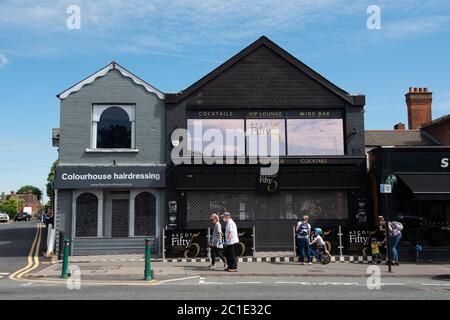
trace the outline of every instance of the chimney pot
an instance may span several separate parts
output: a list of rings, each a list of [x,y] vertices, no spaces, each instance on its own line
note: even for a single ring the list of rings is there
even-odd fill
[[[405,130],[405,124],[401,122],[398,123],[394,125],[394,130]]]
[[[432,121],[432,92],[429,92],[427,87],[414,87],[410,87],[409,92],[405,94],[407,106],[408,116],[408,129],[413,130],[417,129],[423,125]]]

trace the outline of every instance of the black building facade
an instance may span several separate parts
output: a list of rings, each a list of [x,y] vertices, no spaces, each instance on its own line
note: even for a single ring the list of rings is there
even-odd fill
[[[210,213],[222,213],[226,208],[234,217],[240,228],[255,227],[257,250],[292,249],[292,228],[302,215],[309,214],[312,225],[328,228],[343,226],[365,225],[369,222],[366,189],[366,164],[364,150],[364,111],[365,97],[361,95],[351,95],[330,82],[265,37],[262,37],[213,71],[180,93],[166,95],[167,168],[167,207],[168,225],[175,228],[190,229],[207,227]],[[277,128],[279,145],[278,173],[269,176],[261,175],[262,164],[252,161],[260,151],[251,149],[247,135],[244,144],[224,142],[224,150],[231,150],[236,157],[232,160],[209,162],[202,158],[202,144],[195,146],[195,141],[186,141],[189,148],[187,156],[193,160],[191,164],[174,165],[170,160],[173,144],[171,133],[178,129],[185,129],[191,133],[208,129],[224,132],[229,128],[242,130],[259,137]]]
[[[426,246],[447,248],[437,253],[441,256],[432,259],[442,258],[444,252],[446,257],[450,257],[450,231],[448,227],[450,223],[450,147],[440,146],[422,146],[408,147],[379,147],[369,152],[369,170],[373,199],[373,210],[376,215],[389,215],[390,220],[399,220],[405,225],[403,241],[410,246],[414,246],[418,243]],[[387,175],[392,175],[396,178],[391,194],[385,196],[379,192],[378,186],[385,181]]]

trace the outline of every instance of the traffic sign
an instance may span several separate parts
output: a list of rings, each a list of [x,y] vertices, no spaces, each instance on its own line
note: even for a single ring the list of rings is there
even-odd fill
[[[390,184],[380,184],[380,193],[392,193],[392,185]]]

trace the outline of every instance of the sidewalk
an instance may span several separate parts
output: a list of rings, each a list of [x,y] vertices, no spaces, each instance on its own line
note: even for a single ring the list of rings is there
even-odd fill
[[[221,262],[216,263],[216,269],[208,269],[208,263],[173,263],[153,262],[152,267],[156,280],[163,280],[196,276],[206,277],[211,276],[227,276],[231,277],[240,276],[320,276],[367,277],[367,268],[373,264],[341,263],[331,263],[327,265],[316,264],[301,266],[297,263],[289,262],[283,262],[239,263],[239,273],[230,273],[223,271]],[[139,261],[131,262],[97,262],[72,262],[71,267],[76,266],[80,267],[82,279],[91,280],[119,280],[123,281],[142,280],[144,271],[144,263]],[[393,272],[389,274],[387,265],[380,265],[382,276],[397,277],[450,277],[450,264],[403,264],[393,268]],[[30,278],[59,278],[61,271],[61,263],[45,267],[26,276]]]

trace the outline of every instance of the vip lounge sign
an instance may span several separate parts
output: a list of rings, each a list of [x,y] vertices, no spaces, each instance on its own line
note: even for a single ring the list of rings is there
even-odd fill
[[[59,166],[56,171],[55,188],[60,189],[93,188],[160,188],[165,187],[165,166],[66,166]]]

